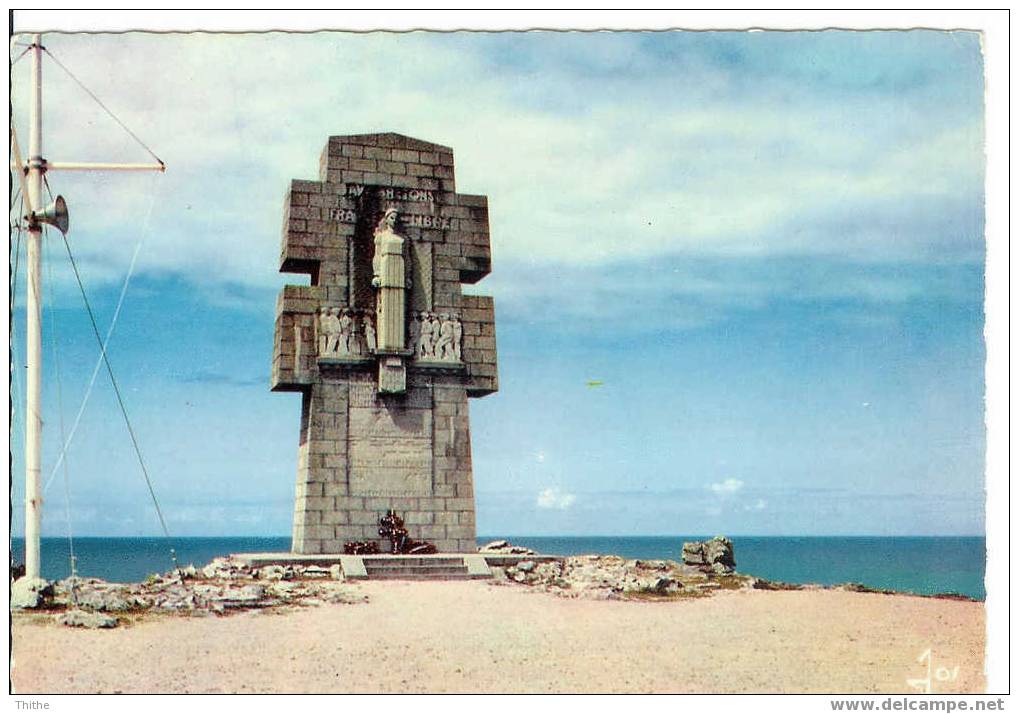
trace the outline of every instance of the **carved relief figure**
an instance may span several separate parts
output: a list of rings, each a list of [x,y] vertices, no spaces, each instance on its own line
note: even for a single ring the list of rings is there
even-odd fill
[[[353,309],[348,307],[338,308],[328,308],[324,307],[319,310],[316,320],[317,342],[320,357],[329,357],[361,356],[377,351],[377,336],[370,311]]]
[[[385,212],[374,232],[375,252],[373,258],[373,276],[372,285],[377,288],[377,337],[379,350],[387,351],[403,350],[405,346],[405,292],[406,288],[404,250],[404,239],[396,233],[399,219],[397,209],[390,207]]]
[[[428,356],[434,359],[438,356],[439,352],[436,348],[440,335],[441,324],[435,313],[429,312],[428,314],[428,318],[432,331],[432,344]]]
[[[463,325],[458,315],[454,315],[452,319],[453,331],[452,343],[453,347],[453,356],[456,361],[462,361],[462,347]]]
[[[318,354],[323,355],[327,354],[330,345],[331,337],[328,315],[328,308],[322,307],[319,312],[317,323],[318,349]]]
[[[304,371],[303,357],[302,353],[303,349],[303,330],[301,325],[297,323],[293,324],[294,332],[294,367],[295,371]]]
[[[417,359],[427,361],[462,362],[462,348],[463,326],[458,315],[443,313],[438,316],[431,312],[420,312],[420,323],[416,317],[412,322],[411,329],[413,333],[418,333],[414,345]]]
[[[351,339],[353,327],[353,322],[349,309],[344,309],[341,315],[338,319],[338,333],[336,347],[334,351],[338,354],[343,355],[351,354]]]
[[[445,361],[449,360],[452,356],[452,339],[453,333],[452,326],[448,314],[442,313],[439,317],[439,325],[438,338],[435,345],[435,357],[440,360]]]
[[[329,336],[327,348],[327,354],[337,354],[339,349],[339,344],[342,337],[341,332],[341,324],[339,316],[340,308],[330,308],[329,313],[326,319],[327,327],[327,335]]]
[[[371,354],[375,352],[377,348],[377,344],[376,333],[373,325],[371,316],[366,312],[363,318],[363,324],[365,340],[365,345],[367,353]]]
[[[420,336],[417,348],[418,357],[425,358],[433,356],[433,350],[434,340],[436,336],[434,326],[431,320],[430,313],[422,312],[421,315]]]
[[[365,316],[365,311],[361,310],[351,311],[351,354],[365,354],[365,340],[362,336],[359,324],[364,324]]]

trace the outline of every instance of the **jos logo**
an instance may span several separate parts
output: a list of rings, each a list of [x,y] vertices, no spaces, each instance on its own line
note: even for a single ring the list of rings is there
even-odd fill
[[[907,679],[907,685],[928,695],[934,691],[934,682],[952,682],[958,678],[959,670],[958,665],[953,668],[943,666],[934,668],[932,650],[928,648],[917,658],[917,662],[927,665],[926,678]]]

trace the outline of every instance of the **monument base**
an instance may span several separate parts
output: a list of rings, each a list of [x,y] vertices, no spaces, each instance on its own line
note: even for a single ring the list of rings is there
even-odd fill
[[[541,563],[563,560],[562,556],[482,553],[441,553],[421,555],[398,555],[384,554],[364,555],[276,553],[242,553],[229,555],[231,559],[241,561],[249,567],[258,568],[273,565],[331,566],[339,565],[345,579],[396,580],[467,580],[491,578],[491,567],[509,567],[525,560]]]

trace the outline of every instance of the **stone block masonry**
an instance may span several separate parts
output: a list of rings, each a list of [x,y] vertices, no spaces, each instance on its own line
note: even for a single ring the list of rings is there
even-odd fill
[[[475,521],[468,400],[498,390],[494,304],[490,297],[462,294],[461,285],[476,283],[491,271],[487,197],[456,193],[452,149],[394,133],[330,137],[321,155],[319,181],[293,180],[285,194],[280,271],[309,275],[309,286],[285,285],[277,300],[272,390],[301,393],[302,411],[298,452],[292,551],[303,554],[340,553],[346,540],[373,540],[388,548],[378,535],[378,518],[391,508],[402,516],[413,539],[434,542],[442,552],[476,552]],[[402,329],[402,349],[379,348],[379,328],[389,340]],[[392,327],[393,301],[402,308],[405,324]],[[381,261],[401,259],[380,269]],[[384,329],[378,318],[389,314]]]

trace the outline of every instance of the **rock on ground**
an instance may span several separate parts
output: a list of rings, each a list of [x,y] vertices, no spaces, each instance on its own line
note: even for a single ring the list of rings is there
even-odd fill
[[[34,609],[46,606],[53,594],[53,586],[45,579],[23,577],[13,582],[10,591],[10,609]]]
[[[65,612],[57,617],[57,622],[66,626],[73,627],[79,627],[91,629],[102,628],[112,628],[117,626],[118,622],[116,618],[102,613],[85,611],[80,609],[75,609]]]
[[[521,546],[516,546],[511,544],[505,540],[497,540],[488,543],[478,549],[480,553],[504,554],[519,555],[535,555],[535,550]]]
[[[751,588],[754,578],[733,574],[723,577],[697,567],[666,560],[629,560],[616,556],[577,556],[543,563],[525,559],[494,574],[494,585],[510,581],[540,588],[564,597],[592,599],[623,599],[641,595],[656,596],[698,596],[719,589]]]
[[[74,577],[51,584],[44,580],[19,582],[12,587],[11,607],[16,609],[37,608],[66,609],[70,612],[85,613],[178,612],[193,615],[224,614],[228,611],[242,611],[286,605],[302,606],[329,603],[351,604],[364,602],[366,598],[355,585],[343,581],[338,566],[332,568],[294,565],[253,568],[243,562],[225,558],[218,558],[201,569],[190,566],[160,575],[152,575],[142,583],[110,583],[99,579]],[[71,619],[74,626],[93,626],[77,623],[82,615],[76,614]]]
[[[723,536],[717,536],[707,541],[684,542],[682,550],[682,559],[684,564],[698,566],[720,574],[734,573],[736,565],[733,544],[731,540]]]

